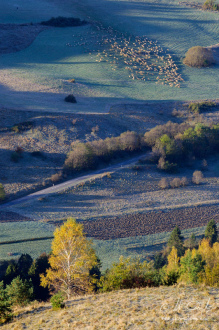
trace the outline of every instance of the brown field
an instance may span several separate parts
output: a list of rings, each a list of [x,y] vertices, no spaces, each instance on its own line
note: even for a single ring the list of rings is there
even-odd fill
[[[204,226],[213,218],[217,222],[219,222],[219,206],[203,206],[201,207],[194,207],[174,210],[163,212],[165,211],[149,212],[144,214],[139,213],[135,214],[127,214],[122,216],[102,218],[91,221],[83,221],[84,229],[88,236],[97,239],[106,240],[127,237],[141,236],[163,232],[171,232],[177,224],[181,230],[186,229]]]

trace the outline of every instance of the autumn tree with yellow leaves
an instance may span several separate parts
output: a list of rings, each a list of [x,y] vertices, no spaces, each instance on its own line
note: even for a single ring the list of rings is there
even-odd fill
[[[49,261],[50,267],[47,271],[45,276],[41,274],[41,285],[44,287],[53,287],[57,290],[65,293],[68,299],[74,293],[80,293],[87,292],[92,287],[89,275],[89,271],[97,264],[97,259],[94,251],[92,247],[92,242],[87,239],[83,231],[83,227],[81,224],[77,223],[75,219],[69,218],[61,227],[56,229],[54,233],[54,239],[52,243],[52,252]]]

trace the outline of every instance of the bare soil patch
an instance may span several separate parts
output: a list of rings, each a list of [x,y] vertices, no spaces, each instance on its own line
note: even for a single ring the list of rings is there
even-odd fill
[[[0,33],[1,37],[0,46],[0,54],[5,54],[12,53],[23,50],[24,49],[28,47],[35,39],[40,32],[46,29],[48,29],[48,27],[40,25],[41,24],[33,24],[29,23],[31,24],[0,24]]]
[[[214,206],[194,207],[169,211],[164,212],[164,211],[153,212],[132,214],[127,214],[122,216],[102,218],[92,221],[83,221],[84,229],[88,236],[97,239],[105,240],[128,237],[141,236],[158,233],[172,231],[177,224],[181,230],[190,228],[206,226],[210,219],[214,219],[217,222],[219,222],[219,206]]]

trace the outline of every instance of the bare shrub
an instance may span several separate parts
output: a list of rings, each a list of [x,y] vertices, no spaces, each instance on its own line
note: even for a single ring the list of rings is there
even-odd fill
[[[184,111],[175,109],[174,108],[171,114],[173,117],[184,117]]]
[[[201,168],[202,166],[202,170],[207,170],[208,168],[208,164],[206,159],[203,159],[202,161]]]
[[[62,178],[63,177],[62,172],[58,172],[60,173],[57,173],[51,176],[51,181],[54,183],[60,181]]]
[[[181,182],[181,186],[183,186],[183,187],[188,185],[188,183],[189,183],[187,178],[186,177],[182,177]]]
[[[195,171],[194,171],[192,179],[192,182],[196,184],[200,184],[203,180],[204,177],[202,172],[197,170]]]
[[[213,55],[212,50],[200,46],[197,46],[190,48],[186,54],[185,58],[183,61],[184,64],[188,66],[200,68],[201,67],[207,67],[212,65],[215,64],[215,60]]]
[[[134,132],[129,131],[122,133],[119,137],[119,142],[121,150],[130,151],[138,150],[140,146],[140,142],[138,134]]]
[[[78,119],[76,118],[72,120],[72,124],[75,125],[77,123]]]
[[[179,188],[181,186],[181,182],[180,178],[174,178],[170,183],[171,188]]]
[[[99,127],[97,124],[94,128],[93,126],[91,130],[93,132],[91,133],[95,133],[94,134],[98,132],[99,131]]]
[[[166,178],[162,178],[159,182],[158,184],[159,188],[164,189],[165,189],[169,188],[169,184],[167,179]]]

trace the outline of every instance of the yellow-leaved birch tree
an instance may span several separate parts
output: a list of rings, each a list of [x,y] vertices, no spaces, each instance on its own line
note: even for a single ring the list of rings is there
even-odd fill
[[[98,263],[97,261],[95,253],[92,247],[92,242],[88,240],[83,232],[83,227],[81,224],[77,223],[75,219],[69,218],[61,227],[56,229],[54,233],[54,239],[52,243],[52,253],[49,259],[50,268],[47,271],[45,276],[41,274],[41,285],[44,287],[49,286],[47,287],[53,286],[54,288],[63,292],[67,295],[68,299],[74,293],[86,292],[91,287],[89,277],[89,270]]]

